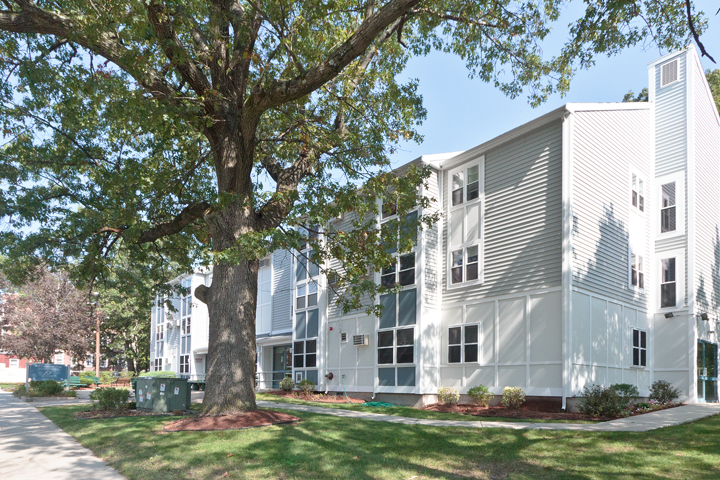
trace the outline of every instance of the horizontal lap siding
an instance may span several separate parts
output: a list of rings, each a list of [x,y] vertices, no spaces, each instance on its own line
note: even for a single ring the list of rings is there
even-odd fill
[[[698,309],[704,311],[717,310],[720,299],[720,254],[718,242],[718,223],[720,219],[720,193],[717,188],[720,183],[720,131],[715,112],[714,101],[704,79],[704,73],[700,65],[693,62],[693,93],[695,160],[695,295]]]
[[[648,180],[650,176],[651,164],[650,110],[618,110],[614,111],[582,111],[573,114],[572,145],[573,178],[572,185],[573,211],[573,283],[582,289],[636,305],[643,305],[647,302],[646,294],[630,290],[628,283],[629,270],[628,247],[630,216],[630,172],[631,166]],[[650,255],[647,212],[644,217],[645,227],[642,235],[646,258]],[[648,184],[645,189],[645,212],[652,211],[650,189]]]
[[[431,228],[422,230],[423,240],[424,266],[424,279],[423,304],[427,306],[437,306],[438,300],[437,294],[439,285],[440,277],[438,269],[440,265],[438,256],[439,228],[439,224],[435,223]],[[439,212],[441,203],[439,190],[440,172],[434,171],[428,180],[428,187],[425,191],[425,196],[431,200],[430,206],[423,213],[429,215]]]
[[[273,253],[272,291],[272,332],[285,331],[289,331],[292,326],[291,308],[292,268],[292,256],[289,251],[283,250],[278,250]]]
[[[685,85],[686,79],[686,54],[680,54],[679,59],[678,81],[661,88],[660,83],[660,69],[662,64],[656,67],[655,82],[656,96],[655,100],[656,118],[655,130],[656,138],[656,156],[655,175],[660,176],[679,171],[685,170],[687,154],[687,127],[686,123],[687,109],[687,98]]]
[[[561,285],[562,211],[562,156],[561,123],[557,121],[533,131],[520,138],[485,153],[485,177],[484,284],[460,288],[447,288],[448,265],[447,250],[447,217],[443,223],[443,264],[442,283],[444,304],[446,304]],[[443,173],[443,212],[447,212],[447,195],[448,173]]]

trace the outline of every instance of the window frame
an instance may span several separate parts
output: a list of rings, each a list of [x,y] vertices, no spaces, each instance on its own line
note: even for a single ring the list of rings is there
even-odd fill
[[[447,350],[446,361],[447,365],[480,365],[482,358],[482,323],[476,323],[466,323],[451,325],[446,328],[447,338],[446,344]],[[465,356],[465,345],[477,345],[477,361],[466,361]],[[465,328],[475,326],[477,327],[477,341],[473,343],[466,343],[466,335]],[[450,344],[450,330],[454,328],[461,328],[461,336],[459,344]],[[450,362],[450,346],[459,346],[460,348],[461,360],[458,362]]]
[[[686,305],[685,276],[685,249],[677,249],[658,253],[655,256],[654,264],[657,272],[657,280],[654,280],[654,287],[657,293],[657,308],[659,312],[666,312],[678,309]],[[674,282],[663,282],[663,275],[662,266],[663,260],[675,258],[675,305],[662,307],[662,285],[668,283]]]
[[[647,212],[648,184],[646,177],[637,170],[631,167],[630,174],[630,203],[631,211],[639,215],[643,215]],[[640,195],[639,188],[636,190],[633,184],[633,179],[637,179],[638,185],[642,184],[642,195]],[[637,194],[637,200],[635,197]]]
[[[475,159],[448,171],[447,176],[447,182],[446,237],[447,252],[446,257],[446,290],[460,288],[484,283],[484,242],[485,234],[484,230],[485,210],[485,156],[483,155]],[[478,196],[472,200],[467,200],[467,184],[468,170],[474,167],[478,167]],[[460,171],[464,172],[463,202],[453,206],[453,191],[452,187],[453,177]],[[476,239],[467,240],[468,228],[468,209],[479,204],[479,214]],[[462,214],[462,242],[458,244],[452,244],[452,221],[453,215]],[[453,255],[461,251],[462,259],[462,280],[453,283],[453,270],[459,267],[453,265]],[[477,262],[468,263],[468,249],[476,246],[478,247]],[[477,278],[467,280],[468,266],[477,264]]]
[[[14,358],[10,358],[9,361],[9,368],[19,368],[20,364],[20,359]]]
[[[648,350],[649,350],[648,343],[649,345],[647,330],[633,327],[631,330],[631,340],[630,367],[640,369],[648,369],[648,357],[649,359]],[[635,364],[635,351],[638,350],[638,362]],[[635,343],[635,332],[638,332],[638,339],[637,346]],[[645,352],[645,361],[643,366],[642,355]],[[642,346],[642,342],[643,336],[645,339],[645,347]]]
[[[685,215],[685,172],[677,172],[672,174],[662,176],[655,179],[654,187],[655,191],[654,195],[658,206],[655,214],[653,214],[655,227],[653,227],[656,239],[660,239],[669,238],[686,234]],[[675,230],[662,232],[662,211],[664,210],[662,206],[662,186],[670,183],[675,183]]]

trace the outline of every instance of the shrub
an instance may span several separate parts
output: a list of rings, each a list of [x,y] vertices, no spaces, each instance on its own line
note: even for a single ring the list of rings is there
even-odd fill
[[[103,384],[109,384],[115,381],[117,379],[116,378],[113,372],[100,372],[100,383]]]
[[[172,378],[176,378],[176,373],[172,371],[151,371],[153,372],[148,372],[140,374],[139,376],[142,377],[157,377]]]
[[[584,388],[578,407],[581,412],[588,415],[604,417],[615,417],[619,416],[624,407],[624,401],[613,387],[606,388],[600,385],[592,385]]]
[[[88,377],[93,377],[95,376],[94,371],[81,371],[79,374],[80,379],[81,378]]]
[[[55,396],[60,394],[63,392],[63,388],[61,384],[53,380],[47,380],[45,381],[29,381],[29,387],[30,393],[34,396]]]
[[[460,396],[456,388],[448,387],[441,387],[437,389],[438,401],[444,404],[454,404],[458,403]]]
[[[314,391],[315,386],[314,382],[308,379],[304,379],[299,383],[299,387],[301,391],[304,395],[307,395]]]
[[[282,391],[292,391],[294,387],[294,384],[293,379],[289,376],[285,376],[281,381],[279,385]]]
[[[135,401],[130,401],[132,402],[128,402],[128,409],[133,409],[133,410],[137,408],[137,405]]]
[[[18,397],[18,398],[27,394],[25,383],[17,385],[12,392],[13,396]]]
[[[657,380],[651,385],[649,399],[658,401],[662,404],[672,402],[678,398],[680,394],[679,389],[675,388],[668,382],[664,380]]]
[[[481,406],[486,407],[494,396],[485,385],[478,385],[473,387],[468,391],[468,395],[473,401],[475,403]]]
[[[111,388],[99,388],[90,393],[90,399],[94,401],[93,406],[96,409],[106,411],[121,411],[127,409],[128,405],[128,399],[129,391],[125,389]]]
[[[85,377],[80,377],[80,379],[79,380],[82,385],[90,385],[94,382],[89,378]]]
[[[624,408],[631,404],[634,404],[638,399],[640,395],[638,390],[636,386],[631,384],[615,384],[610,386],[618,395],[620,399],[621,407]]]
[[[519,409],[521,405],[525,402],[525,394],[523,390],[519,387],[505,387],[503,391],[502,398],[501,402],[503,406],[513,409]]]
[[[125,370],[121,372],[120,373],[120,377],[123,378],[130,378],[134,377],[134,372]]]

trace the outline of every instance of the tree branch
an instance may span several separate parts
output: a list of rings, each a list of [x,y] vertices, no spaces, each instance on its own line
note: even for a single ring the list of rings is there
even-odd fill
[[[686,11],[687,15],[689,29],[693,35],[694,39],[698,46],[700,50],[702,55],[707,57],[714,63],[716,63],[714,59],[711,55],[707,53],[704,46],[701,42],[695,26],[691,11],[691,0],[685,0]]]
[[[161,238],[178,233],[184,229],[188,225],[194,221],[204,217],[211,212],[211,207],[209,203],[205,202],[201,202],[186,206],[173,220],[158,224],[142,232],[137,241],[138,244],[152,242]]]

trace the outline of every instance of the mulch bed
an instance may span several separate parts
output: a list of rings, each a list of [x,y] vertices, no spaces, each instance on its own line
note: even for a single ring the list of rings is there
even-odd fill
[[[196,416],[175,421],[165,425],[164,430],[169,432],[186,431],[205,431],[228,430],[243,429],[281,424],[296,423],[301,419],[284,413],[264,410],[259,410],[253,412],[209,417],[207,416]]]
[[[350,401],[343,395],[330,394],[326,395],[321,393],[312,393],[307,395],[296,392],[288,392],[280,390],[274,391],[263,392],[273,395],[307,401],[312,401],[326,403],[354,403],[361,404],[366,402],[360,399],[349,397]]]
[[[473,404],[456,404],[450,405],[438,403],[428,405],[422,408],[425,410],[463,414],[484,417],[501,417],[519,419],[575,420],[604,421],[610,419],[594,417],[580,413],[562,412],[560,403],[555,401],[546,401],[538,399],[539,400],[529,401],[518,410],[514,410],[503,406],[492,406],[484,407]]]
[[[90,410],[86,411],[81,411],[77,413],[77,419],[104,419],[124,417],[149,416],[169,416],[173,414],[166,413],[146,412],[135,410],[126,410],[122,412],[110,412],[99,410]]]

